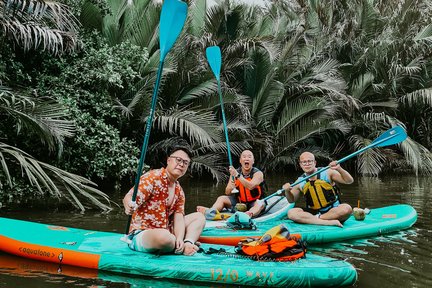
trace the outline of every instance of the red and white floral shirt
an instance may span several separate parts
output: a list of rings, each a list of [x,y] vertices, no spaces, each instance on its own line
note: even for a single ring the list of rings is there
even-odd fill
[[[168,176],[165,168],[151,170],[140,177],[136,201],[138,208],[133,214],[130,228],[130,232],[137,229],[142,230],[160,228],[167,229],[173,234],[173,218],[175,213],[180,213],[184,215],[184,211],[185,197],[184,192],[177,180],[176,180],[174,198],[170,207],[168,204],[168,199],[169,195],[168,184]],[[133,188],[127,193],[131,195],[133,194]]]

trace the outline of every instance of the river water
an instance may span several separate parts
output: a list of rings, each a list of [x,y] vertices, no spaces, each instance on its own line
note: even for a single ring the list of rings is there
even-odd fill
[[[372,208],[401,203],[412,205],[418,212],[418,221],[411,229],[390,235],[311,247],[312,252],[348,261],[356,267],[359,278],[353,287],[432,287],[432,281],[432,195],[432,179],[424,177],[399,176],[380,178],[358,177],[354,184],[342,187],[344,201],[356,206],[360,200],[360,207]],[[57,265],[23,259],[0,253],[0,287],[194,287],[223,287],[210,284],[193,284],[186,282],[113,274],[91,270]],[[91,212],[83,214],[66,211],[55,211],[54,207],[45,211],[10,211],[0,210],[0,216],[5,217],[93,230],[111,231],[124,233],[126,218],[119,207],[106,214]],[[209,187],[209,182],[187,179],[182,182],[187,198],[186,211],[193,212],[197,204],[209,206],[224,189],[223,185]],[[270,191],[276,191],[285,180],[278,177],[270,177],[267,182]],[[119,203],[122,196],[120,195],[112,199]]]

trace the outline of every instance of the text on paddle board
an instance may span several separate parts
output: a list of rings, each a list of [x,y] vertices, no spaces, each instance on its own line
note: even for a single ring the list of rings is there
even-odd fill
[[[20,247],[19,250],[22,254],[23,253],[30,255],[36,255],[46,257],[54,257],[55,255],[55,254],[51,252],[38,249],[34,249],[22,247]]]
[[[213,281],[230,282],[235,282],[237,281],[239,276],[237,270],[234,270],[228,269],[224,271],[223,269],[213,269],[212,267],[211,272],[211,280]],[[259,279],[259,281],[267,282],[271,281],[271,280],[273,276],[273,272],[267,273],[268,272],[251,271],[247,271],[246,274],[247,278],[254,278]]]

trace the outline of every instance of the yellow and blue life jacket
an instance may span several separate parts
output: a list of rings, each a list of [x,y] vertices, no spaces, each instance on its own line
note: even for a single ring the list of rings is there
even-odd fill
[[[338,189],[336,185],[332,185],[326,170],[317,175],[317,180],[307,180],[306,183],[301,183],[300,188],[304,195],[307,207],[313,210],[319,210],[330,206],[334,203],[339,200],[339,196]],[[304,174],[299,179],[306,177],[308,175]]]

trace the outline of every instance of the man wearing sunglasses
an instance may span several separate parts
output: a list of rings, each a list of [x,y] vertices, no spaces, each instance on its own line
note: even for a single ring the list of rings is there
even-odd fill
[[[131,201],[133,192],[133,188],[127,193],[123,200],[126,215],[132,215],[129,238],[131,240],[129,246],[132,250],[151,253],[172,253],[188,255],[194,255],[199,249],[196,243],[205,225],[205,217],[200,213],[196,212],[184,216],[185,195],[183,190],[178,181],[186,172],[191,160],[191,153],[188,147],[179,146],[173,148],[168,154],[166,167],[164,168],[151,170],[141,176],[135,204]]]
[[[350,205],[345,203],[341,203],[336,183],[349,184],[353,183],[353,177],[334,160],[329,164],[330,169],[322,172],[313,177],[309,178],[306,182],[302,182],[292,188],[289,182],[283,185],[288,201],[292,203],[297,201],[301,195],[304,195],[307,208],[303,209],[298,207],[288,210],[288,218],[297,223],[324,225],[329,225],[343,227],[342,223],[351,215],[352,209]],[[309,152],[305,152],[300,155],[299,163],[304,173],[299,179],[315,173],[319,169],[316,166],[315,156]]]

